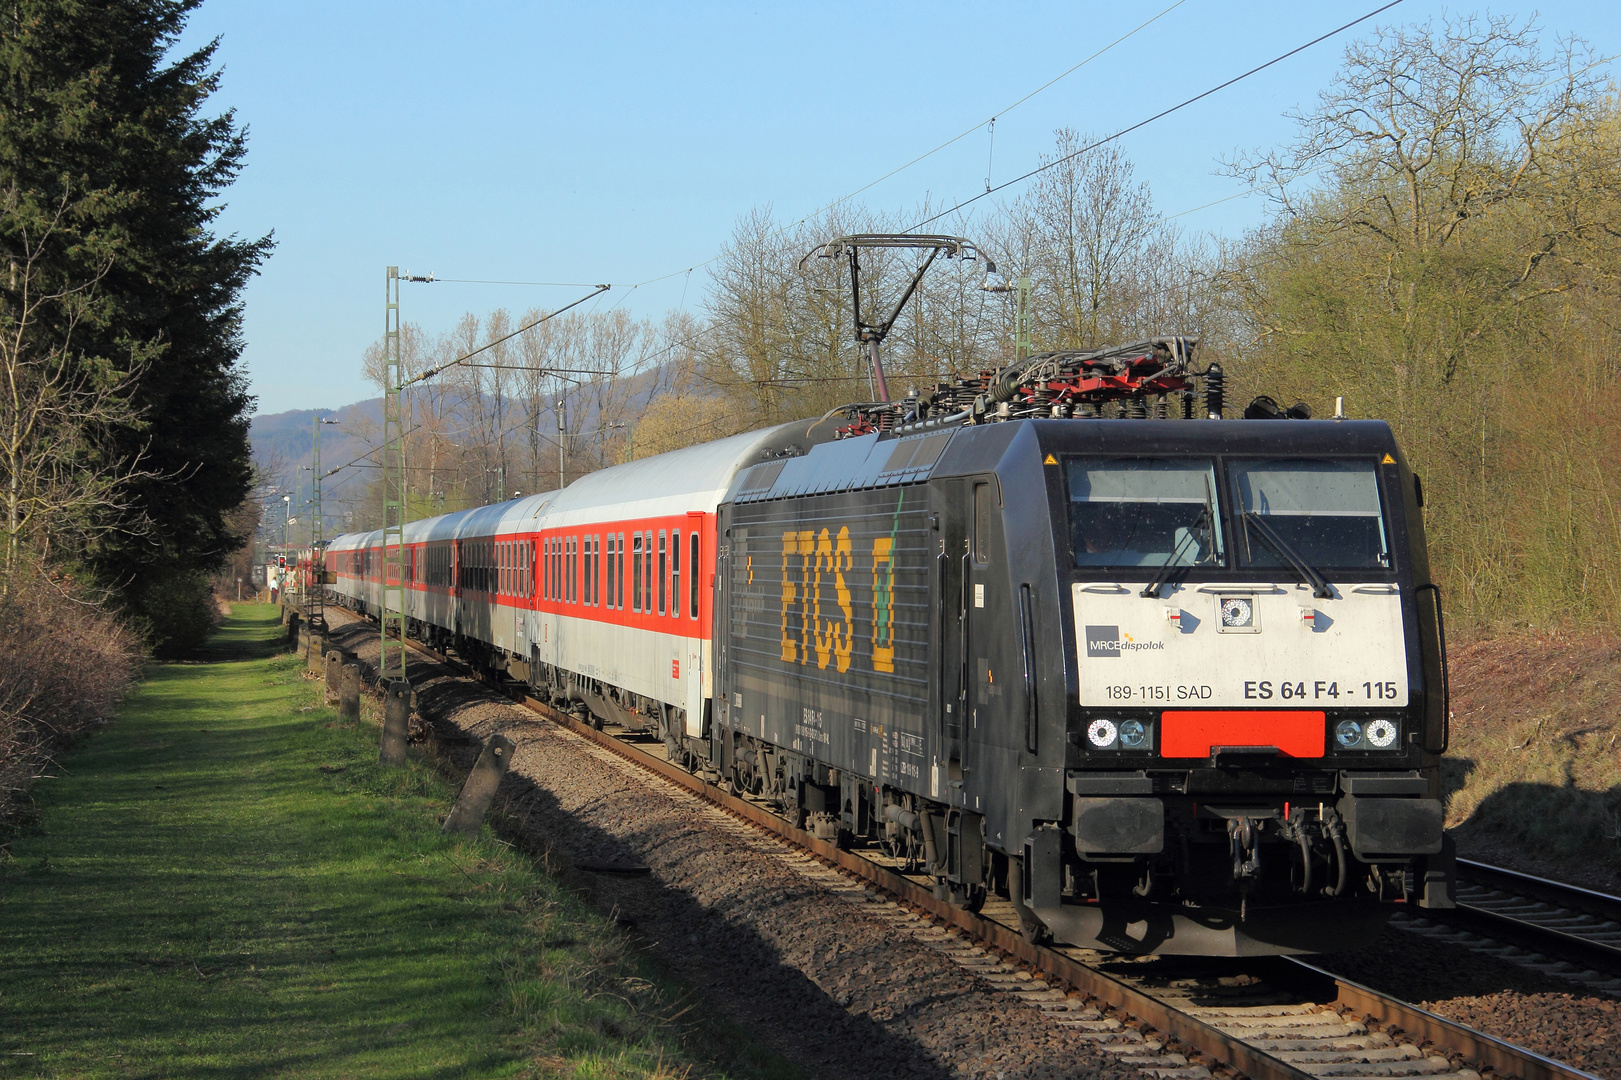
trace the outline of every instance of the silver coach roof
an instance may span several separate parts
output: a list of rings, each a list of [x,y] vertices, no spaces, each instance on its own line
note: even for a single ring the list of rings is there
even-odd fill
[[[761,452],[779,446],[785,439],[802,435],[808,426],[805,421],[795,421],[606,468],[583,476],[561,491],[545,515],[545,527],[560,527],[623,516],[655,516],[693,510],[694,495],[701,496],[702,509],[712,511],[729,488],[738,470],[761,460]],[[603,514],[602,509],[612,507],[612,514]]]

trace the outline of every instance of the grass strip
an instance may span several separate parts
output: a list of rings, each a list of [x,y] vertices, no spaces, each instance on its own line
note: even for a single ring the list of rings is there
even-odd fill
[[[95,1077],[791,1077],[799,1072],[720,1019],[638,952],[635,942],[523,856],[488,835],[473,843],[443,839],[436,829],[455,792],[427,761],[390,771],[376,766],[375,728],[341,724],[293,655],[277,655],[282,634],[274,607],[241,604],[199,662],[156,666],[116,721],[82,743],[38,793],[39,814],[0,865],[0,1076]]]

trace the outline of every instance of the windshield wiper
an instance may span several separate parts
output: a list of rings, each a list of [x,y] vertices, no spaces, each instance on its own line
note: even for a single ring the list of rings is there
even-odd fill
[[[1194,536],[1194,532],[1190,529],[1175,547],[1154,577],[1138,595],[1145,598],[1158,598],[1159,590],[1168,578],[1173,568],[1177,563],[1182,551]],[[1208,476],[1205,481],[1205,501],[1202,515],[1206,532],[1206,538],[1212,540],[1212,556],[1214,552],[1213,540],[1215,527],[1213,503]]]
[[[1263,541],[1284,559],[1314,587],[1313,598],[1334,598],[1331,586],[1321,573],[1311,566],[1280,536],[1276,533],[1260,514],[1252,510],[1243,512],[1242,517],[1247,526],[1252,526]]]

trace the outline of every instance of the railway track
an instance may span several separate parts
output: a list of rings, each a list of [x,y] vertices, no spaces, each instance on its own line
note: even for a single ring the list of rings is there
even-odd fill
[[[1458,859],[1457,910],[1425,914],[1425,918],[1403,916],[1398,923],[1402,928],[1437,940],[1452,941],[1530,969],[1563,978],[1600,992],[1621,998],[1621,898],[1474,861]]]
[[[1595,1076],[1298,961],[1281,958],[1238,961],[1159,957],[1125,960],[1075,948],[1034,945],[1023,939],[1012,904],[993,898],[976,914],[937,899],[927,882],[866,853],[843,850],[794,827],[757,800],[733,794],[665,760],[661,744],[613,729],[597,730],[525,694],[520,703],[604,752],[658,777],[704,802],[721,821],[769,834],[784,862],[845,901],[889,922],[988,982],[1049,1014],[1053,1023],[1081,1032],[1100,1050],[1161,1080],[1208,1078],[1214,1069],[1260,1080],[1306,1080],[1311,1077],[1429,1077],[1438,1080],[1480,1080],[1482,1074],[1526,1080],[1597,1080]],[[462,674],[472,674],[457,661],[412,641],[413,649]]]

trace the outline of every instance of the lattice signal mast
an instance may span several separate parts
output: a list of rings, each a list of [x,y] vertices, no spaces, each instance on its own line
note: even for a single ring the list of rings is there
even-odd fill
[[[399,294],[401,281],[432,283],[433,275],[402,275],[396,266],[386,268],[386,314],[384,348],[384,434],[381,465],[383,476],[383,561],[381,589],[379,678],[406,681],[405,654],[406,551],[403,541],[403,529],[408,511],[405,457],[406,413],[403,406],[404,371],[401,352]],[[389,642],[392,625],[395,643]]]

